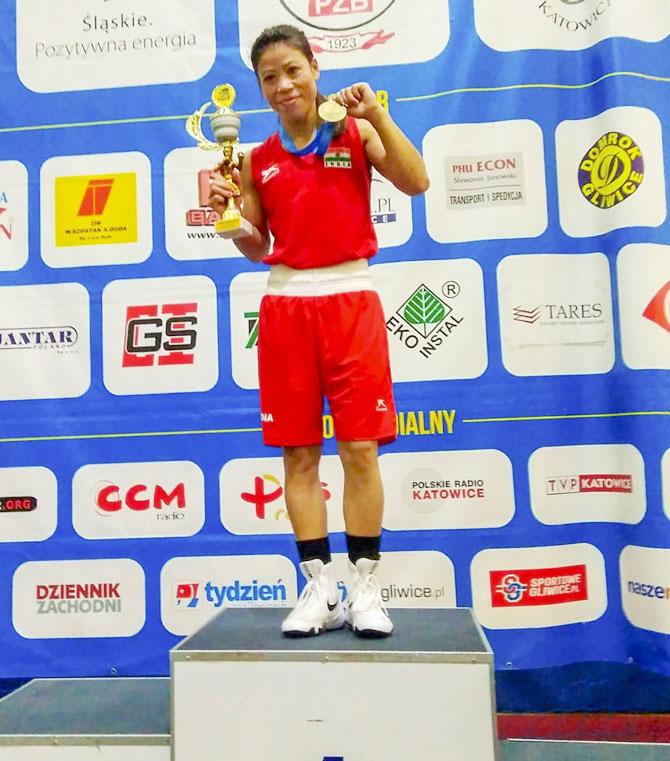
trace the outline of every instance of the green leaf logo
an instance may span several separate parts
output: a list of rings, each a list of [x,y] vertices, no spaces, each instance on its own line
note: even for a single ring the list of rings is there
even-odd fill
[[[401,308],[403,319],[425,338],[426,338],[447,315],[452,309],[446,305],[429,289],[425,285],[421,285]]]

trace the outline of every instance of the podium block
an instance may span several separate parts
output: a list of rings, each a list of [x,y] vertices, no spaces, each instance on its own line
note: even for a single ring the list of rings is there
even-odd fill
[[[126,679],[36,679],[0,700],[0,761],[170,761],[169,728],[170,687],[168,678]]]
[[[362,640],[346,629],[304,639],[285,639],[280,632],[280,623],[287,610],[238,608],[225,610],[171,651],[173,761],[342,761],[494,761],[497,757],[492,651],[469,609],[392,611],[395,629],[390,639]]]

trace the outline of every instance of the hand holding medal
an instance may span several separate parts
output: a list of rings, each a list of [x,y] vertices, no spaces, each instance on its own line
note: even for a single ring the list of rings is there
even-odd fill
[[[329,96],[319,107],[318,112],[320,117],[326,122],[339,122],[347,115],[368,120],[381,107],[374,92],[367,82],[359,82],[342,89],[337,93]]]

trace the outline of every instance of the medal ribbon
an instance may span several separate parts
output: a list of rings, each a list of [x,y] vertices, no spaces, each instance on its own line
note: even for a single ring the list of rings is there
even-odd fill
[[[328,148],[333,136],[335,128],[335,123],[324,122],[318,128],[315,136],[310,143],[302,148],[298,149],[295,144],[281,124],[279,130],[279,135],[281,143],[285,150],[290,153],[299,156],[304,156],[313,153],[319,156],[323,156]]]

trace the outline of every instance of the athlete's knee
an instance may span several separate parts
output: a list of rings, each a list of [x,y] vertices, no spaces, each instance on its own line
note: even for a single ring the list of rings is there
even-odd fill
[[[339,443],[339,452],[342,463],[345,470],[353,470],[365,472],[370,471],[375,471],[378,466],[378,445],[376,441],[349,441]]]
[[[317,477],[321,453],[321,446],[298,447],[284,447],[283,454],[286,479],[295,478],[304,478]]]

